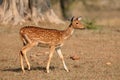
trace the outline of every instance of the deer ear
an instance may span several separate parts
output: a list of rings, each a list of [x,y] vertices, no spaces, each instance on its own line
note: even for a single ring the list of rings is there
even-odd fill
[[[72,22],[74,20],[74,16],[73,16],[70,21]]]
[[[72,21],[71,22],[75,19],[74,15],[72,18],[68,18],[68,21]]]
[[[81,16],[77,18],[79,21],[83,18]]]

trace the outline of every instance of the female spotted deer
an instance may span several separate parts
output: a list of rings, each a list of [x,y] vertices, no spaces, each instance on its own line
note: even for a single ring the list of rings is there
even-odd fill
[[[20,59],[22,71],[25,72],[23,63],[23,59],[24,57],[28,67],[28,70],[30,70],[30,64],[27,58],[26,53],[29,50],[34,46],[39,44],[38,43],[46,44],[50,47],[50,51],[48,60],[46,68],[48,74],[49,72],[49,68],[51,60],[52,57],[55,50],[56,50],[62,61],[64,68],[68,73],[69,71],[65,63],[63,56],[61,52],[61,46],[63,45],[63,41],[72,35],[72,34],[75,28],[76,29],[82,29],[85,27],[81,24],[80,19],[81,21],[81,17],[76,18],[72,17],[71,22],[69,26],[66,30],[61,31],[53,29],[46,29],[32,26],[26,27],[21,28],[20,31],[20,35],[24,44],[24,45],[21,50],[20,53]]]

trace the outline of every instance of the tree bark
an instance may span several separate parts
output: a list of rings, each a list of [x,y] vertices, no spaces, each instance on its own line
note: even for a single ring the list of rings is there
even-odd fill
[[[75,0],[60,0],[60,4],[62,9],[62,13],[64,18],[67,18],[72,16],[70,10],[70,8]]]
[[[3,0],[2,4],[0,6],[0,22],[4,24],[8,24],[11,23],[15,25],[25,23],[23,22],[31,21],[35,23],[37,26],[39,22],[48,21],[54,23],[62,23],[64,22],[60,19],[58,17],[51,8],[50,1],[51,0]]]

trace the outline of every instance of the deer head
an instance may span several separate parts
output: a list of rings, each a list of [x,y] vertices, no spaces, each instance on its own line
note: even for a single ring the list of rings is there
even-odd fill
[[[84,29],[85,28],[81,22],[82,17],[76,17],[78,18],[72,17],[71,22],[71,26],[72,24],[73,28],[80,29]]]

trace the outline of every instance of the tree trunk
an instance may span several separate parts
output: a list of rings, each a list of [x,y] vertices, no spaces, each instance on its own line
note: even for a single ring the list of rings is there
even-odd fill
[[[0,22],[4,24],[8,24],[11,23],[15,25],[20,24],[22,24],[24,22],[31,21],[35,23],[37,26],[39,22],[48,21],[54,23],[62,23],[64,22],[60,19],[58,17],[51,8],[50,1],[51,0],[3,0],[1,5],[0,6]]]
[[[70,8],[75,0],[60,0],[60,4],[62,9],[62,13],[64,18],[68,18],[72,16],[70,10]]]

